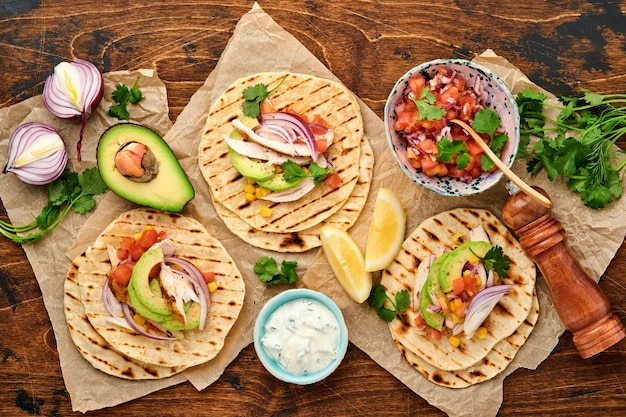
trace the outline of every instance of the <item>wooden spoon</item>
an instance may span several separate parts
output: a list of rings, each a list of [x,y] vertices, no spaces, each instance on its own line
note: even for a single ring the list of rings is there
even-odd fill
[[[448,120],[458,125],[465,129],[474,139],[485,153],[504,174],[507,178],[517,186],[521,191],[546,208],[551,208],[552,202],[542,194],[538,192],[527,184],[503,163],[500,158],[498,158],[475,130],[465,122],[457,119]]]

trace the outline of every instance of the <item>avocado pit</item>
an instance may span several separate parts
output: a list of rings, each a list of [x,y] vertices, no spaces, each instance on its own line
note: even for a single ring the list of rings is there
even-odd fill
[[[154,179],[158,174],[158,162],[149,147],[139,142],[132,141],[123,145],[117,152],[115,156],[115,167],[122,175],[130,180],[137,182],[148,182]]]

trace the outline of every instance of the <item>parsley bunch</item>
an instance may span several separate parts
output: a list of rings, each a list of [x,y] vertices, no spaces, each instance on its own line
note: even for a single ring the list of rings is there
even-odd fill
[[[273,285],[287,283],[291,284],[297,281],[297,274],[295,270],[298,265],[296,261],[289,261],[283,260],[281,264],[281,269],[279,272],[276,260],[273,257],[263,256],[260,260],[256,262],[253,268],[254,271],[260,280],[268,285]]]
[[[96,168],[89,168],[78,174],[67,169],[58,179],[47,185],[48,203],[34,221],[28,224],[20,226],[15,226],[0,220],[0,233],[15,242],[20,244],[32,242],[46,236],[56,228],[72,209],[82,215],[95,207],[96,202],[93,196],[104,193],[107,187],[102,181]],[[40,230],[24,236],[20,234],[37,228]]]
[[[626,161],[617,162],[617,156],[624,151],[614,150],[613,146],[619,138],[626,134],[626,94],[602,95],[585,90],[582,98],[559,97],[560,105],[552,105],[546,102],[546,96],[542,93],[530,90],[523,90],[518,95],[516,100],[520,111],[521,131],[518,156],[528,158],[527,169],[533,176],[545,168],[548,178],[552,181],[560,177],[567,179],[567,185],[570,190],[579,193],[585,205],[594,209],[600,209],[621,196],[623,187],[623,178]],[[559,110],[556,120],[542,113],[545,107]],[[539,139],[531,146],[530,142],[531,135]],[[546,126],[549,121],[553,127]]]
[[[394,299],[392,299],[388,296],[384,287],[380,284],[372,289],[367,301],[376,311],[380,318],[385,321],[390,322],[394,319],[396,315],[404,322],[404,317],[400,314],[403,312],[410,306],[411,301],[409,292],[404,289],[396,293]],[[391,309],[384,307],[384,303],[387,299],[391,303],[393,308]]]
[[[130,116],[127,107],[127,103],[136,104],[143,99],[142,93],[137,86],[138,85],[139,77],[137,77],[132,87],[130,88],[124,84],[118,84],[112,94],[112,97],[116,104],[109,107],[108,114],[111,116],[116,117],[121,120],[128,120]]]

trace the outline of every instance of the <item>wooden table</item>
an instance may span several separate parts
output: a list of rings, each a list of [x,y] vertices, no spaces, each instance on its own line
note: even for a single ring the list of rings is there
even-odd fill
[[[471,58],[489,47],[519,67],[534,82],[556,94],[575,94],[580,86],[602,93],[626,92],[626,9],[625,2],[514,0],[399,2],[274,0],[258,2],[262,8],[309,49],[380,116],[392,83],[410,67],[431,59],[447,57]],[[253,1],[218,0],[98,1],[1,1],[0,6],[0,106],[5,107],[42,93],[45,77],[56,63],[79,57],[96,63],[103,72],[122,69],[155,68],[167,87],[171,118],[173,122],[215,66],[240,17],[251,9]],[[95,416],[196,415],[242,416],[281,415],[317,416],[324,415],[395,416],[444,415],[399,382],[352,344],[343,363],[331,377],[320,383],[305,387],[283,384],[269,375],[259,362],[252,346],[247,347],[212,386],[198,393],[190,384],[182,384],[114,408],[88,413]],[[71,415],[70,399],[63,382],[53,333],[36,279],[21,247],[0,238],[0,366],[0,415]],[[617,416],[626,414],[626,340],[594,358],[580,359],[567,332],[549,358],[534,371],[521,369],[505,379],[501,415]],[[618,316],[626,323],[626,246],[621,247],[600,282]],[[0,218],[8,220],[3,206]]]

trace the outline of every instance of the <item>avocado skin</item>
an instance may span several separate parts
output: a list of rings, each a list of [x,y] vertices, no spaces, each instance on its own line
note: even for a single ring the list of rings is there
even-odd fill
[[[156,132],[145,126],[133,123],[120,123],[109,127],[102,135],[97,146],[97,164],[102,180],[114,193],[127,200],[137,204],[169,212],[181,212],[188,202],[195,198],[195,190],[174,154],[167,144]],[[118,150],[128,142],[138,142],[143,144],[151,150],[157,160],[159,172],[155,178],[148,182],[144,183],[133,181],[122,175],[115,167],[115,156]]]
[[[470,241],[462,244],[450,252],[448,253],[450,254],[441,265],[438,276],[438,280],[441,290],[445,293],[452,291],[453,287],[452,281],[462,276],[462,271],[465,264],[472,258],[476,256],[483,258],[492,246],[490,243],[483,241]]]
[[[426,323],[437,330],[441,330],[442,329],[445,318],[443,314],[429,311],[428,309],[433,303],[430,294],[434,293],[437,298],[441,297],[444,293],[441,289],[437,278],[442,265],[450,255],[453,252],[445,252],[434,261],[429,272],[423,287],[420,292],[420,311]]]
[[[254,180],[258,182],[261,181],[269,180],[275,176],[274,166],[268,163],[256,161],[246,156],[235,152],[232,148],[228,147],[228,151],[231,162],[234,168],[243,176]]]

